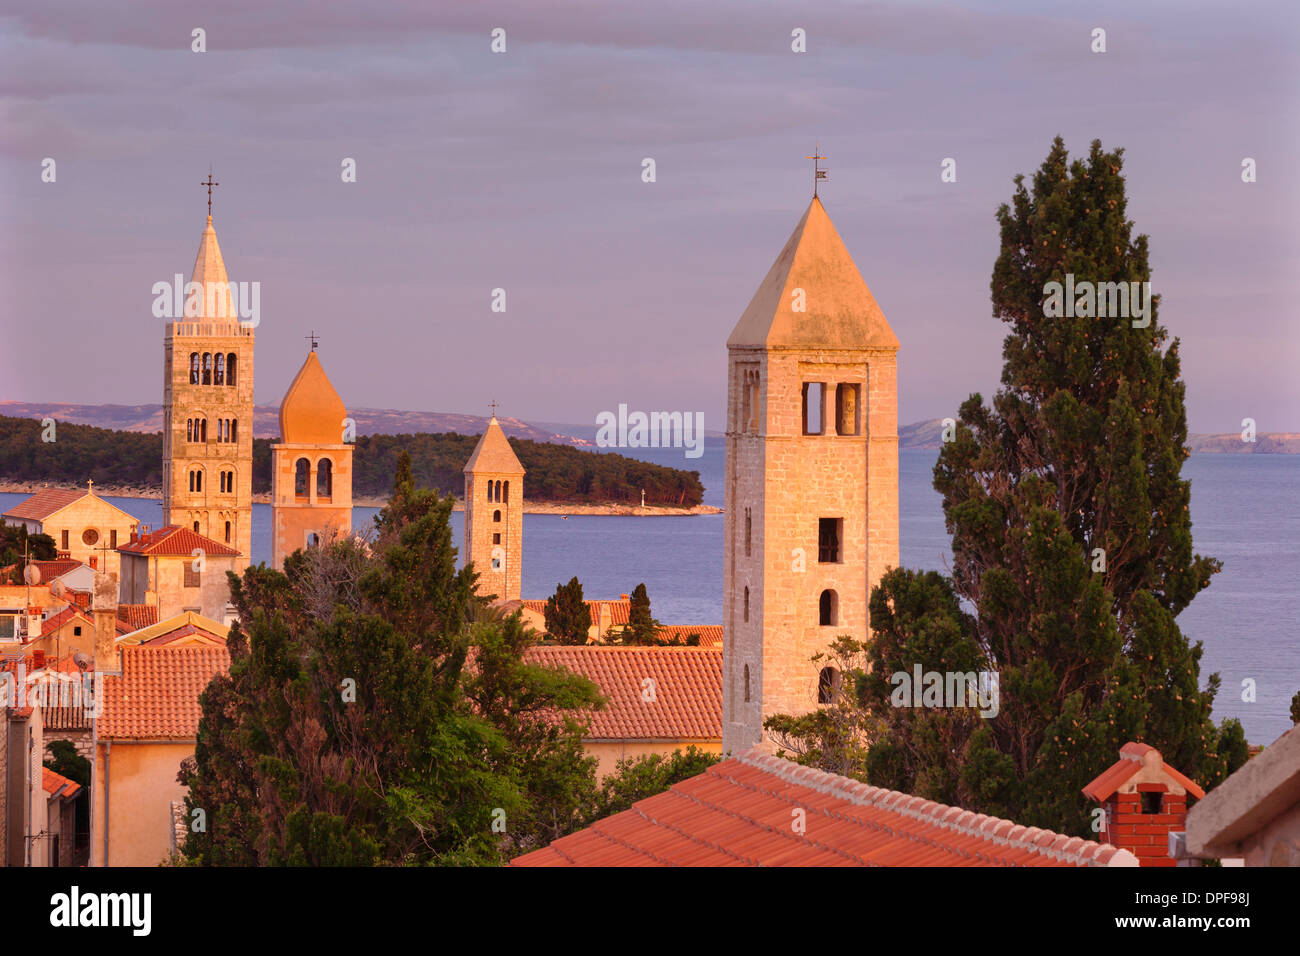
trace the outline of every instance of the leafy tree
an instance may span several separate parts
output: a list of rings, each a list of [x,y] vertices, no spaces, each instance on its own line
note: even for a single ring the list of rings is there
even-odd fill
[[[1300,723],[1300,690],[1292,697],[1290,708],[1290,715],[1293,723]]]
[[[354,586],[341,584],[331,606],[308,551],[289,556],[284,573],[257,566],[229,579],[239,618],[229,640],[231,671],[214,679],[204,693],[195,757],[184,765],[179,778],[189,786],[188,808],[207,810],[207,831],[187,836],[186,859],[202,865],[338,865],[494,863],[575,827],[594,795],[594,763],[581,753],[581,714],[600,702],[594,686],[578,676],[525,665],[521,656],[529,640],[518,618],[492,619],[474,593],[474,573],[457,568],[449,523],[454,502],[402,480],[383,513]],[[319,550],[356,548],[347,541],[328,543]],[[354,549],[339,559],[348,567],[359,558]]]
[[[89,760],[78,753],[75,744],[66,740],[52,740],[45,743],[49,756],[44,762],[44,766],[85,787],[89,787],[91,783],[91,765]]]
[[[599,793],[588,822],[593,822],[630,808],[634,803],[665,791],[680,782],[704,772],[721,759],[718,755],[707,753],[692,745],[685,750],[676,750],[669,756],[653,754],[619,760],[614,772],[602,781]]]
[[[566,645],[581,645],[587,643],[589,628],[591,624],[591,613],[584,600],[582,585],[575,575],[567,585],[558,583],[555,594],[548,598],[544,612],[546,632],[559,643]]]
[[[57,556],[57,547],[53,538],[46,534],[29,534],[23,524],[13,526],[0,524],[0,568],[13,566],[6,583],[23,584],[23,571],[24,553],[33,560],[55,560]]]

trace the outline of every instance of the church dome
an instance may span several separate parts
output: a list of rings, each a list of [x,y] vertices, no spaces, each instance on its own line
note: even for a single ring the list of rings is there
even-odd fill
[[[337,445],[343,441],[343,420],[346,416],[345,406],[330,382],[314,350],[312,350],[291,384],[280,407],[280,427],[281,441],[286,444]]]

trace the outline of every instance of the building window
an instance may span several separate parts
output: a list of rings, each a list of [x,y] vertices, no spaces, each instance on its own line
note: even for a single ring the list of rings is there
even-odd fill
[[[835,667],[824,667],[820,672],[818,686],[818,704],[825,704],[832,703],[840,690],[841,684],[841,674]]]
[[[819,518],[818,563],[840,563],[840,546],[842,527],[842,519],[834,518]]]
[[[206,423],[206,419],[198,420],[196,425],[197,431],[196,440],[205,443],[207,442]]]
[[[193,530],[196,534],[200,532],[200,524],[198,520],[193,521]]]
[[[183,586],[186,588],[197,588],[201,587],[201,572],[195,569],[195,561],[188,560],[184,562],[184,579]]]
[[[503,485],[502,497],[501,501],[508,503],[509,499],[509,482],[505,481]]]
[[[200,375],[199,354],[196,352],[190,354],[190,379],[189,383],[192,385],[198,385],[200,382]]]
[[[493,516],[493,522],[501,522],[501,510],[495,510]]]
[[[118,541],[118,533],[116,529],[110,530],[110,543],[109,547],[116,550]]]
[[[228,438],[229,442],[238,442],[237,425],[237,419],[233,419],[229,421]]]
[[[99,539],[99,533],[94,529],[89,528],[84,530],[81,537],[84,544],[92,547]]]
[[[62,546],[62,550],[66,551],[69,550],[69,530],[63,530],[61,536]]]
[[[317,493],[318,497],[330,498],[332,494],[332,460],[328,458],[322,458],[317,464]]]
[[[748,623],[749,617],[750,591],[748,587],[745,587],[743,593],[743,621]]]
[[[236,361],[237,357],[235,353],[229,353],[227,359],[227,384],[230,386],[236,386]]]
[[[493,533],[493,544],[498,546],[501,542],[501,533]]]
[[[187,419],[187,435],[186,442],[193,442],[193,419]]]
[[[486,486],[486,497],[489,502],[493,501],[494,486],[494,482],[488,481]]]
[[[231,540],[232,534],[232,523],[226,520],[224,529],[225,533],[225,540],[228,544]]]
[[[217,353],[216,358],[214,384],[219,386],[224,384],[225,374],[225,355],[222,353]]]
[[[752,522],[751,509],[746,507],[745,512],[744,549],[745,556],[750,556],[752,551]]]
[[[310,548],[319,546],[320,539],[318,534],[314,532],[310,532],[307,536],[307,546]]]
[[[745,370],[742,374],[741,393],[740,426],[739,431],[746,433],[757,433],[758,429],[759,407],[760,400],[759,393],[759,372],[755,370]]]
[[[82,636],[82,626],[74,626],[73,631],[76,637]]]
[[[842,436],[858,435],[860,431],[860,407],[861,385],[854,383],[839,383],[836,388],[836,423],[837,433]]]
[[[823,383],[816,382],[804,383],[802,387],[803,397],[803,413],[802,418],[804,435],[820,435],[824,433],[825,425],[824,406],[825,388]]]
[[[748,664],[745,664],[743,670],[744,694],[744,702],[748,704],[751,700],[750,668]]]
[[[202,363],[202,385],[210,385],[212,377],[212,357],[211,353],[204,353]]]
[[[294,493],[297,498],[305,498],[309,496],[310,464],[307,458],[299,458],[295,465]]]
[[[838,593],[830,588],[821,592],[819,603],[819,625],[824,626],[838,626]]]

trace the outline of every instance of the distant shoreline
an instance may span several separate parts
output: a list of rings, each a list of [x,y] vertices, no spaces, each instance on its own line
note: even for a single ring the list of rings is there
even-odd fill
[[[722,514],[723,508],[702,504],[691,507],[645,506],[614,503],[590,504],[555,502],[529,502],[525,500],[524,514],[546,514],[568,516],[687,516]],[[0,493],[33,494],[46,488],[76,490],[86,488],[85,483],[61,482],[21,482],[0,480]],[[161,489],[135,486],[95,485],[95,493],[103,497],[134,498],[161,501]],[[353,507],[383,508],[387,503],[386,497],[355,497]],[[270,493],[258,493],[251,496],[254,504],[271,504]],[[453,511],[464,512],[464,502],[458,498]]]

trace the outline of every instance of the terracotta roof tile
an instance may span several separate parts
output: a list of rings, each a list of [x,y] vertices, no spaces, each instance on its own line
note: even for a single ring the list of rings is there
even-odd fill
[[[648,865],[707,866],[727,865],[1038,866],[1136,865],[1136,859],[1126,851],[961,810],[801,766],[755,749],[724,762],[624,811],[512,861],[515,866],[625,866]],[[794,830],[798,812],[802,810],[803,832]]]
[[[156,556],[191,556],[196,548],[211,556],[237,556],[241,553],[236,549],[186,528],[170,525],[140,536],[120,546],[117,550],[122,553]]]
[[[630,619],[630,599],[618,599],[614,600],[590,600],[585,602],[590,613],[592,626],[598,626],[600,610],[602,604],[608,608],[610,616],[609,624],[614,625],[620,625],[627,624]],[[538,614],[544,614],[547,600],[524,599],[520,603],[527,609]]]
[[[1128,742],[1120,750],[1120,759],[1083,788],[1082,793],[1094,801],[1103,802],[1107,800],[1126,783],[1142,770],[1147,754],[1155,754],[1160,763],[1160,770],[1198,800],[1206,795],[1200,786],[1164,761],[1153,747],[1144,743]]]
[[[51,797],[58,793],[61,788],[65,788],[61,796],[72,797],[82,788],[80,784],[48,768],[42,767],[42,780],[43,788]]]
[[[595,682],[608,702],[605,709],[591,712],[587,740],[721,740],[722,660],[720,648],[588,646],[533,646],[524,653],[528,662],[554,667],[564,667]]]
[[[117,612],[118,619],[128,625],[128,629],[132,631],[158,623],[158,605],[140,604],[119,604]]]
[[[659,637],[663,639],[679,639],[684,641],[694,634],[699,634],[701,647],[721,647],[723,638],[723,625],[662,625],[659,632]]]
[[[43,489],[20,502],[8,511],[4,513],[4,517],[11,518],[42,521],[49,516],[86,496],[88,490]]]
[[[196,736],[201,711],[198,697],[214,676],[228,671],[230,659],[225,646],[198,646],[166,647],[125,646],[121,648],[122,675],[107,675],[103,682],[103,704],[97,732],[100,738],[123,739],[192,739]]]

